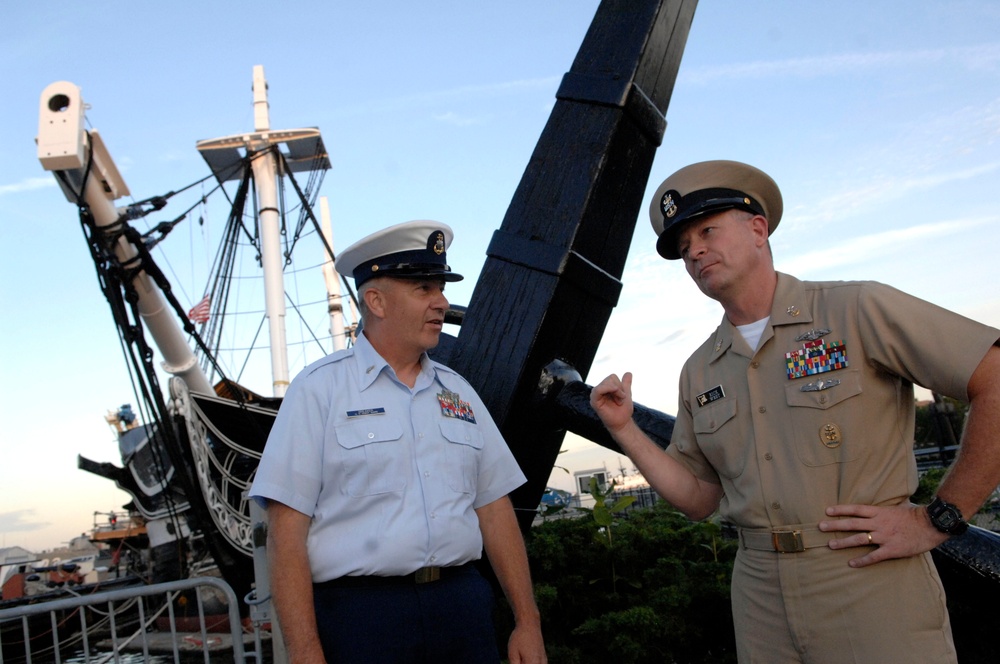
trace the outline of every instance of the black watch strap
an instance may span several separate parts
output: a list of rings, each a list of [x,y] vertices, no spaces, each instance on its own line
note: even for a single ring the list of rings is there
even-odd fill
[[[954,536],[960,535],[966,531],[968,527],[968,523],[964,519],[959,509],[954,505],[943,500],[939,497],[935,497],[934,499],[927,507],[928,514],[932,525],[941,532]]]

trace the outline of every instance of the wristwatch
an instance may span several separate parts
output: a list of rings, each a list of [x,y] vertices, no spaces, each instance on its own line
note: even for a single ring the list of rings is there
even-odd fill
[[[928,515],[933,526],[941,532],[954,536],[960,535],[966,531],[969,524],[964,519],[960,511],[956,506],[945,501],[939,497],[935,497],[933,501],[927,506]]]

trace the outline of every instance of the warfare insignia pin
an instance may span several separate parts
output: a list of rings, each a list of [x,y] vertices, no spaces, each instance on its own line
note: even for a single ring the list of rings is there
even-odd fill
[[[842,382],[838,379],[829,379],[827,380],[821,380],[803,385],[799,390],[803,392],[820,391],[834,387]]]
[[[786,314],[792,317],[797,317],[801,313],[798,307],[794,305],[792,305],[786,308]]]
[[[696,398],[697,403],[702,407],[708,404],[721,399],[725,396],[724,390],[720,384],[703,393],[698,395]]]
[[[819,329],[812,329],[797,336],[795,340],[798,341],[814,341],[826,335],[830,334],[831,330],[823,328]]]
[[[476,421],[473,410],[468,402],[462,401],[458,394],[446,389],[436,395],[439,401],[442,414],[446,417],[454,418],[475,424]]]

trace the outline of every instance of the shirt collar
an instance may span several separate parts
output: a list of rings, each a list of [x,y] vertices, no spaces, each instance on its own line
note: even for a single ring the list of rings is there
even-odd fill
[[[791,275],[778,272],[774,297],[768,326],[763,332],[757,349],[762,348],[773,335],[773,327],[781,325],[811,323],[813,319],[812,313],[807,304],[805,284]],[[713,362],[724,355],[732,348],[733,352],[750,358],[755,354],[744,341],[739,331],[724,315],[721,323],[716,331],[711,362]]]
[[[372,385],[382,372],[386,371],[394,375],[394,371],[387,362],[372,345],[363,332],[355,340],[353,347],[359,379],[359,387],[362,392]],[[415,389],[419,389],[431,383],[437,375],[437,366],[424,352],[421,356],[421,374],[416,381]]]

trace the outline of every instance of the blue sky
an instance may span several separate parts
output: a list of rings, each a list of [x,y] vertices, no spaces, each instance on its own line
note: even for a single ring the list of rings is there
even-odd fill
[[[39,94],[50,83],[63,79],[81,86],[90,124],[99,129],[136,200],[191,183],[207,173],[194,141],[250,130],[253,123],[250,90],[253,65],[266,67],[273,128],[319,126],[333,162],[321,191],[330,201],[336,245],[342,247],[377,228],[414,218],[440,219],[457,230],[449,262],[469,279],[448,287],[451,300],[466,305],[492,233],[499,224],[597,6],[596,0],[408,3],[287,2],[279,15],[273,2],[197,3],[181,0],[165,6],[126,2],[17,4],[5,9],[0,55],[5,140],[0,143],[0,241],[7,250],[0,266],[1,342],[5,352],[0,389],[0,546],[51,547],[91,527],[93,512],[117,508],[127,499],[107,482],[76,469],[76,454],[118,463],[117,446],[102,416],[133,397],[106,303],[100,294],[74,210],[35,157]],[[877,279],[995,326],[1000,326],[996,251],[1000,244],[1000,213],[995,202],[1000,162],[1000,6],[991,1],[949,2],[822,3],[705,1],[697,9],[648,189],[686,163],[718,158],[748,161],[771,173],[783,191],[786,213],[772,243],[778,269],[811,279]],[[588,379],[593,384],[610,372],[634,371],[636,400],[671,413],[676,411],[676,381],[683,360],[716,327],[722,309],[699,294],[680,266],[657,258],[648,219],[641,215],[625,272],[624,289]],[[579,441],[569,441],[559,464],[575,469],[606,464],[615,472],[620,461]],[[204,284],[177,284],[183,303],[193,303]],[[571,477],[557,472],[552,483],[570,489]]]

